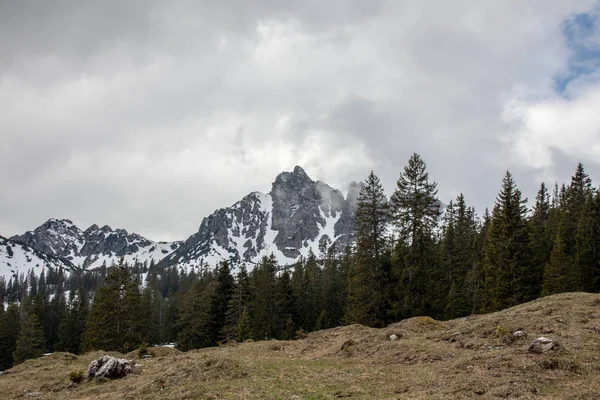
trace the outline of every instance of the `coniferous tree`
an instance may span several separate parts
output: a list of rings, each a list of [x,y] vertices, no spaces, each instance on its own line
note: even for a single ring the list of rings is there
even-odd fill
[[[234,285],[231,299],[229,302],[226,317],[225,325],[223,328],[223,334],[226,340],[236,340],[239,336],[239,329],[245,311],[247,320],[243,323],[247,325],[250,323],[247,310],[248,310],[250,298],[250,284],[248,274],[245,265],[242,264],[237,275]],[[247,333],[249,328],[244,327],[243,331]],[[247,339],[249,337],[245,337],[243,340]]]
[[[527,210],[525,204],[527,200],[522,198],[520,190],[516,186],[511,174],[507,171],[503,181],[502,189],[497,198],[493,212],[491,224],[486,238],[483,270],[484,276],[482,303],[483,311],[489,312],[498,310],[518,304],[523,301],[525,289],[522,281],[531,263],[528,242],[528,232],[525,224]]]
[[[211,280],[207,282],[202,280],[194,284],[194,286],[183,296],[179,317],[179,322],[180,328],[177,337],[178,348],[184,351],[200,348],[214,346],[216,343],[213,305],[216,297],[218,284],[216,280]]]
[[[215,340],[221,340],[225,338],[225,336],[222,332],[226,322],[228,306],[232,297],[234,286],[234,280],[230,272],[229,263],[225,261],[220,264],[220,265],[217,271],[216,281],[215,296],[212,301],[213,327],[213,333]]]
[[[25,318],[21,326],[16,343],[16,347],[13,355],[14,363],[18,364],[28,359],[41,357],[46,351],[46,341],[39,319],[35,313],[29,313]]]
[[[590,190],[586,195],[586,200],[582,208],[579,219],[575,241],[576,247],[575,260],[575,268],[577,268],[581,284],[578,286],[577,290],[582,290],[590,292],[594,291],[598,277],[599,263],[599,259],[597,254],[599,241],[598,216],[596,212],[596,206],[593,194]]]
[[[56,350],[70,352],[74,354],[78,354],[82,347],[82,341],[85,329],[89,304],[84,290],[80,289],[77,295],[73,289],[70,293],[67,310],[64,313],[58,327],[58,341],[56,345]]]
[[[398,285],[397,300],[402,308],[399,316],[403,317],[426,314],[437,315],[442,313],[436,300],[439,295],[439,289],[438,284],[441,272],[436,263],[437,257],[435,245],[434,230],[437,225],[441,214],[440,203],[437,197],[437,183],[430,181],[425,162],[416,153],[411,156],[408,163],[397,182],[397,186],[390,201],[393,218],[399,233],[399,238],[394,250],[394,270]]]
[[[561,293],[567,291],[571,285],[569,270],[573,267],[568,264],[570,264],[570,260],[565,252],[565,240],[558,234],[557,234],[554,241],[550,261],[545,265],[543,285],[541,296],[546,296]]]
[[[237,332],[236,339],[238,342],[242,342],[246,340],[251,338],[252,334],[250,321],[248,312],[246,308],[244,308],[239,322],[237,326]]]
[[[20,327],[20,314],[18,305],[16,303],[10,302],[5,312],[0,314],[0,370],[8,369],[13,366],[13,353],[16,348],[17,339],[19,335]]]
[[[387,318],[389,283],[389,240],[386,233],[386,227],[389,221],[389,212],[387,203],[378,177],[371,171],[364,186],[362,186],[358,197],[355,223],[356,253],[349,272],[347,307],[345,317],[346,323],[358,323],[371,326],[381,326],[386,322]]]
[[[164,342],[162,329],[164,325],[162,320],[163,302],[162,297],[157,289],[153,287],[153,280],[143,289],[141,297],[141,317],[142,335],[146,344],[156,344]]]
[[[132,278],[127,268],[123,264],[123,259],[107,276],[104,286],[99,289],[94,299],[89,315],[86,329],[84,346],[86,350],[98,349],[128,352],[138,347],[143,342],[142,333],[140,303],[140,293],[136,280]]]
[[[278,323],[277,324],[278,317],[275,313],[277,306],[278,295],[276,273],[278,265],[273,254],[268,257],[263,257],[261,261],[257,264],[252,272],[250,280],[251,288],[250,319],[252,324],[251,329],[255,340],[259,340],[275,338],[279,332],[277,331]]]
[[[534,206],[532,215],[529,221],[529,239],[531,255],[531,265],[524,279],[525,291],[523,301],[530,301],[540,296],[542,286],[544,266],[548,263],[550,257],[552,245],[549,234],[550,230],[548,226],[552,210],[548,190],[543,182],[536,196],[536,201]]]

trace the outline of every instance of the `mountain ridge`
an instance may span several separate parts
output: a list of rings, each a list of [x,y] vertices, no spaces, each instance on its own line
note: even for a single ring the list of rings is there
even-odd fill
[[[28,270],[31,266],[27,259],[34,256],[28,254],[35,250],[39,263],[55,267],[92,269],[118,262],[122,256],[127,263],[155,263],[164,268],[175,266],[190,268],[214,267],[221,261],[226,260],[236,264],[242,262],[253,264],[272,253],[282,265],[291,264],[312,252],[316,254],[326,252],[332,247],[339,250],[352,242],[357,198],[361,186],[355,182],[350,183],[346,195],[321,181],[313,181],[301,166],[296,166],[293,170],[279,173],[273,182],[270,193],[252,192],[229,207],[220,208],[203,218],[197,231],[184,240],[171,242],[154,242],[136,233],[131,233],[124,229],[114,229],[107,225],[101,226],[93,224],[83,231],[69,219],[51,218],[33,230],[4,239],[19,256],[8,261],[8,250],[0,254],[0,260],[5,266],[9,263],[13,271]],[[45,259],[54,260],[48,264]]]

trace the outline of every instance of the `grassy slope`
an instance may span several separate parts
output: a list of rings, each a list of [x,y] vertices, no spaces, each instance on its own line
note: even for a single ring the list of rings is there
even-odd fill
[[[0,378],[0,398],[93,399],[323,399],[342,398],[365,399],[511,398],[532,399],[600,399],[600,294],[567,293],[538,300],[496,313],[440,322],[424,317],[409,319],[382,329],[372,329],[356,325],[318,331],[299,341],[270,341],[241,344],[181,353],[170,349],[156,349],[153,359],[134,360],[141,365],[125,379],[101,383],[88,381],[68,390],[68,372],[74,370],[84,370],[90,361],[102,354],[98,352],[77,357],[64,353],[58,353],[43,359],[29,361],[10,370]],[[527,353],[531,340],[542,335],[553,339],[562,345],[560,350],[538,355]],[[523,328],[528,336],[517,340],[504,334]],[[389,334],[401,336],[400,340],[388,341]]]

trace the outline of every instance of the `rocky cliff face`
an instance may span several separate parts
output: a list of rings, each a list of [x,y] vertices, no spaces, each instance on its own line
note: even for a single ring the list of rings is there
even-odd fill
[[[160,265],[165,266],[175,265],[188,266],[214,265],[222,260],[255,263],[263,256],[273,253],[281,265],[295,262],[300,256],[307,256],[310,250],[317,254],[334,246],[339,249],[350,243],[353,238],[354,217],[359,186],[355,183],[351,184],[346,198],[337,190],[319,181],[313,181],[302,168],[297,167],[291,172],[284,172],[278,175],[269,194],[256,192],[252,193],[230,207],[217,210],[211,215],[203,220],[198,232],[187,239],[179,249],[163,259]]]
[[[13,242],[22,244],[47,255],[62,259],[82,268],[92,268],[97,267],[105,263],[109,266],[113,261],[117,262],[123,256],[128,263],[158,261],[179,247],[180,242],[169,243],[163,242],[155,243],[135,233],[129,233],[123,229],[114,230],[108,226],[99,227],[95,224],[83,231],[67,219],[50,219],[39,227],[22,235],[14,236],[10,238]]]

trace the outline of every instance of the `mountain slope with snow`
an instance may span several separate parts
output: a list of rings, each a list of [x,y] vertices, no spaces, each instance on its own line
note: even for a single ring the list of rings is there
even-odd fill
[[[301,257],[306,257],[311,250],[316,254],[326,251],[333,246],[339,250],[353,241],[354,216],[359,185],[351,184],[346,198],[337,190],[319,181],[313,181],[302,168],[297,167],[291,172],[284,172],[278,175],[269,194],[253,192],[230,207],[219,209],[202,221],[199,231],[186,240],[181,247],[163,259],[159,265],[165,267],[176,265],[187,268],[192,267],[213,266],[222,260],[228,260],[234,263],[245,262],[252,264],[257,262],[264,256],[274,254],[278,262],[283,265],[292,264]]]
[[[122,256],[128,264],[141,263],[159,262],[167,255],[177,249],[182,242],[154,242],[134,233],[129,233],[123,229],[114,230],[108,226],[99,227],[95,224],[83,231],[67,219],[50,219],[39,227],[22,235],[14,236],[10,238],[13,242],[20,243],[45,254],[67,260],[76,266],[86,269],[98,268],[103,264],[110,265],[118,262]]]
[[[0,236],[0,276],[3,276],[7,283],[11,278],[15,278],[21,274],[27,274],[31,269],[36,275],[40,275],[41,271],[46,268],[55,269],[62,268],[69,271],[75,268],[72,263],[66,260],[62,260],[56,257],[50,256],[40,251],[33,249],[26,245],[20,244],[4,237]]]

